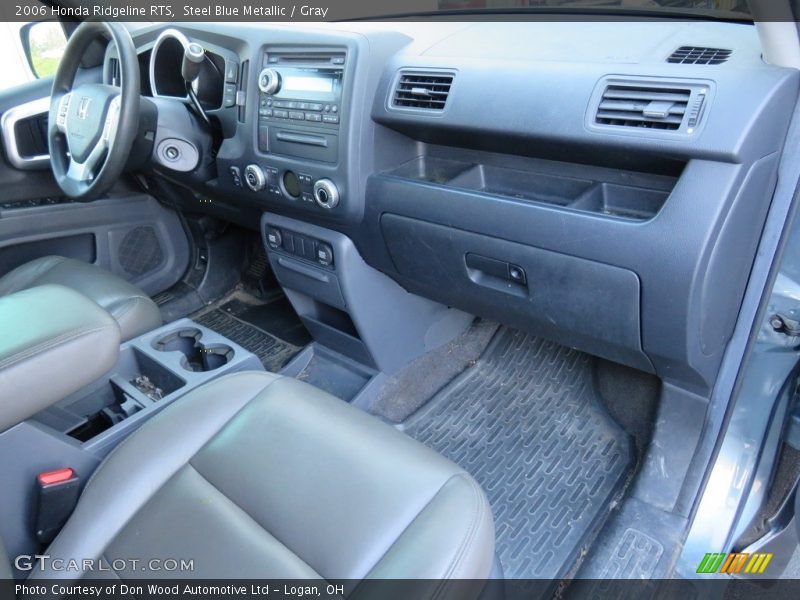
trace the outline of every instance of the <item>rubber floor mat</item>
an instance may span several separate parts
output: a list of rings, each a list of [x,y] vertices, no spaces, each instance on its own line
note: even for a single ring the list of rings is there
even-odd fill
[[[496,551],[506,578],[533,579],[558,579],[571,569],[608,514],[616,495],[622,490],[634,459],[631,439],[601,407],[593,387],[592,356],[509,329],[500,329],[480,359],[443,389],[401,427],[405,432],[462,466],[483,486],[492,507],[497,535]]]
[[[256,355],[268,371],[277,372],[302,349],[290,344],[248,323],[228,314],[220,308],[215,308],[193,317],[195,321],[228,338]]]

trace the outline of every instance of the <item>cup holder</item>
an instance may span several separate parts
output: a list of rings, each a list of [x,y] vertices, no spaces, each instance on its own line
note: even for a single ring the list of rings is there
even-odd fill
[[[232,347],[222,344],[205,345],[201,340],[203,333],[197,328],[187,328],[170,333],[154,341],[153,346],[157,351],[166,352],[179,352],[184,355],[181,359],[181,366],[188,371],[197,372],[206,372],[215,370],[229,363],[233,357],[234,353]]]

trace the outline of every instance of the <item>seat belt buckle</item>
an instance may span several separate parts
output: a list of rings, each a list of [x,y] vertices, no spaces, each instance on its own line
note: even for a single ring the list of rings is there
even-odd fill
[[[37,497],[37,506],[34,530],[37,540],[43,544],[49,544],[61,529],[75,508],[80,492],[80,479],[71,468],[64,468],[41,473],[36,477]]]

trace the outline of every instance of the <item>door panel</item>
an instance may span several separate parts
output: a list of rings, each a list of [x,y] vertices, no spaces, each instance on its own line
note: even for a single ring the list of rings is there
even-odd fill
[[[83,234],[70,235],[57,238],[51,238],[7,246],[0,249],[0,273],[6,273],[23,264],[40,257],[50,255],[57,255],[92,263],[96,262],[96,239],[93,233],[81,233]]]
[[[97,200],[90,203],[72,203],[0,210],[0,274],[31,259],[51,254],[65,255],[94,263],[141,287],[148,294],[153,295],[169,287],[183,275],[189,262],[189,244],[178,216],[146,194]]]
[[[19,265],[41,256],[57,254],[96,264],[139,286],[150,295],[163,291],[180,279],[188,266],[190,251],[187,237],[177,214],[165,208],[150,196],[132,190],[121,183],[107,197],[90,203],[76,203],[66,200],[52,177],[47,160],[38,165],[27,164],[22,168],[16,167],[6,151],[4,138],[2,159],[0,163],[0,276]],[[0,92],[0,118],[16,108],[37,102],[38,110],[46,109],[52,80],[39,80]],[[31,114],[28,122],[20,123],[15,132],[18,154],[38,154],[42,149],[42,139],[36,139],[40,118],[46,118],[46,112],[27,111]],[[83,70],[78,81],[101,81],[101,68]]]

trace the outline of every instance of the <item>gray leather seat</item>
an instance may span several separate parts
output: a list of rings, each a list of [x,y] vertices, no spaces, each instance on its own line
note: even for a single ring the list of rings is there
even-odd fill
[[[72,289],[91,299],[109,312],[119,324],[123,342],[160,326],[162,322],[159,310],[154,302],[136,287],[116,276],[96,266],[68,258],[56,256],[48,256],[31,261],[13,270],[0,278],[0,296],[45,284],[58,284]]]
[[[313,578],[360,580],[364,578],[485,579],[491,572],[494,554],[494,527],[489,505],[479,485],[463,469],[379,420],[307,384],[268,373],[247,372],[226,376],[195,390],[160,413],[114,451],[90,480],[73,515],[46,553],[55,559],[121,559],[182,558],[195,560],[192,572],[146,572],[122,568],[114,573],[120,577]],[[82,575],[41,571],[34,573],[33,578]]]
[[[120,349],[120,333],[118,325],[108,312],[86,297],[64,286],[47,284],[0,297],[0,366],[0,411],[0,433],[99,379],[115,365]]]

